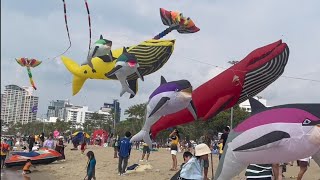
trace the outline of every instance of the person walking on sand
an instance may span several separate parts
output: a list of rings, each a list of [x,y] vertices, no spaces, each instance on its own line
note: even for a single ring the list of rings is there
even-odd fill
[[[114,145],[112,145],[114,149],[114,158],[118,158],[118,142],[119,144],[118,140],[118,136],[115,136],[117,137],[113,139],[113,143],[112,144]]]
[[[65,146],[63,140],[64,137],[62,136],[57,137],[59,138],[57,144],[56,142],[56,146],[55,150],[61,154],[62,156],[61,155],[61,160],[65,161],[65,156],[64,152]]]
[[[307,157],[309,158],[304,158],[297,161],[297,163],[300,168],[300,170],[298,174],[297,180],[302,180],[303,175],[304,175],[307,170],[310,163],[310,161],[311,157]]]
[[[146,154],[147,154],[146,159],[145,163],[146,161],[147,163],[150,155],[150,149],[147,143],[143,142],[143,153],[140,161],[143,161]]]
[[[178,145],[180,136],[179,135],[179,131],[177,129],[173,129],[175,130],[169,135],[169,137],[171,140],[170,152],[172,157],[172,169],[171,167],[170,171],[176,171],[177,169],[177,160],[176,156],[178,151]]]
[[[119,158],[118,171],[120,176],[124,176],[125,174],[126,169],[128,161],[128,160],[130,157],[132,143],[131,143],[129,138],[131,137],[131,134],[128,130],[125,134],[125,137],[121,138],[119,141],[119,148],[118,146],[119,154]]]
[[[92,151],[88,151],[87,154],[88,159],[87,168],[87,173],[85,178],[83,179],[86,180],[90,180],[94,179],[94,180],[96,179],[95,175],[95,171],[96,161],[94,154]]]

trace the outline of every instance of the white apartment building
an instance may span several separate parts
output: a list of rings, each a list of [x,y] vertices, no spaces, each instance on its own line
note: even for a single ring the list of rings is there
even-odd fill
[[[6,85],[5,88],[3,95],[1,95],[1,119],[5,124],[21,122],[23,124],[25,124],[29,122],[36,121],[36,119],[37,111],[32,111],[33,107],[38,107],[38,102],[39,98],[35,96],[32,95],[33,89],[29,87],[20,87],[16,85]]]
[[[243,109],[248,112],[251,112],[251,107],[249,101],[250,100],[247,100],[239,104],[239,107]],[[267,104],[267,100],[262,98],[263,97],[254,97],[254,99],[256,99],[260,102],[265,106],[268,107]]]

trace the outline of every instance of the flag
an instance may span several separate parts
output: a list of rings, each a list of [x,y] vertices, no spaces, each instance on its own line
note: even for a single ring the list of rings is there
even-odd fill
[[[32,109],[32,113],[37,112],[38,109],[37,106],[33,106]]]

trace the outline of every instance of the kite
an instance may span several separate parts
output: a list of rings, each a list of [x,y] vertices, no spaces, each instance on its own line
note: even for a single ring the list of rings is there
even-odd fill
[[[32,78],[32,76],[31,69],[29,68],[33,68],[41,64],[41,61],[35,59],[23,58],[16,58],[17,63],[23,67],[26,67],[27,69],[28,74],[30,82],[32,86],[36,91],[37,89]]]
[[[287,64],[289,56],[289,49],[286,43],[284,43],[281,40],[257,49],[252,52],[239,62],[202,85],[195,89],[192,94],[194,104],[198,114],[198,119],[207,120],[215,116],[220,112],[228,109],[239,103],[243,102],[248,98],[256,95],[262,91],[281,76]],[[151,129],[154,138],[158,132],[165,129],[194,121],[195,119],[187,110],[183,110],[162,118],[153,125]]]
[[[249,100],[252,108],[252,112],[250,117],[241,123],[229,133],[224,152],[220,160],[216,173],[215,180],[229,180],[238,174],[250,164],[263,164],[284,163],[312,156],[320,151],[320,104],[290,104],[277,106],[268,108],[263,105],[257,100],[250,98]],[[319,165],[319,159],[315,159]]]
[[[143,139],[150,147],[152,150],[152,142],[149,135],[150,127],[155,123],[162,117],[179,111],[186,108],[190,111],[194,118],[197,118],[196,111],[193,104],[191,95],[192,91],[192,87],[189,81],[185,80],[181,80],[177,81],[167,82],[163,76],[161,76],[161,82],[159,87],[150,95],[149,100],[147,107],[146,120],[142,130],[131,138],[131,142],[135,141],[139,141]]]
[[[105,77],[111,78],[115,76],[120,82],[122,86],[122,90],[120,94],[120,98],[125,92],[127,92],[131,94],[130,98],[131,97],[135,96],[135,93],[137,93],[131,90],[136,88],[132,87],[130,89],[126,80],[128,77],[129,76],[135,73],[143,82],[145,80],[138,70],[139,65],[137,59],[134,54],[131,54],[127,52],[125,48],[123,48],[123,52],[122,53],[116,61],[116,67],[108,73],[104,74],[107,76]]]
[[[78,93],[87,79],[102,79],[107,80],[111,79],[120,81],[123,89],[131,94],[130,98],[134,97],[138,90],[138,84],[137,79],[140,78],[143,80],[143,76],[145,76],[155,72],[163,66],[169,59],[172,53],[173,53],[175,40],[159,40],[169,33],[174,30],[184,34],[197,32],[200,30],[190,18],[185,18],[181,13],[168,11],[161,8],[160,10],[160,14],[163,24],[169,27],[150,40],[145,41],[137,45],[125,48],[126,52],[122,48],[114,50],[111,50],[112,45],[112,41],[105,39],[101,35],[99,40],[95,42],[93,47],[89,51],[86,62],[80,66],[70,58],[63,56],[61,58],[66,67],[73,75],[72,89],[74,96]],[[127,68],[128,72],[122,71],[122,76],[129,74],[125,80],[119,80],[117,75],[110,76],[110,71],[117,69],[115,69],[119,62],[117,58],[124,53],[127,53],[135,56],[137,61],[136,63],[138,73],[131,73],[132,68]]]

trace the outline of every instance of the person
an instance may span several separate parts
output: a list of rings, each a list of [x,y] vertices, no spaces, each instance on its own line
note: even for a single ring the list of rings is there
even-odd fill
[[[272,164],[250,164],[247,168],[245,174],[245,175],[247,178],[247,180],[272,180],[273,174],[272,168]]]
[[[53,135],[51,132],[49,135],[49,138],[46,140],[45,141],[43,147],[49,148],[50,149],[54,149],[55,148],[54,144]]]
[[[45,141],[44,132],[42,132],[40,136],[40,147],[43,147],[44,141]]]
[[[202,172],[204,168],[204,160],[207,159],[208,159],[208,154],[212,153],[211,152],[210,148],[205,144],[203,142],[195,147],[195,156],[192,157],[187,160],[184,161],[187,162],[183,165],[180,173],[180,177],[184,179],[202,180],[204,179],[203,172]]]
[[[224,129],[224,133],[222,134],[220,139],[220,143],[222,143],[223,147],[222,145],[222,150],[223,150],[227,141],[228,136],[230,131],[230,127],[228,126],[227,125]]]
[[[274,163],[276,164],[272,164],[273,173],[274,175],[274,179],[278,180],[282,180],[283,179],[281,163]]]
[[[85,133],[82,134],[81,144],[81,148],[79,149],[81,149],[81,153],[84,154],[85,149],[86,145],[86,138],[85,140],[86,136],[85,138]]]
[[[61,159],[64,160],[65,160],[65,156],[64,152],[65,146],[63,141],[64,137],[62,136],[57,137],[59,138],[57,143],[56,144],[55,150],[61,154]]]
[[[143,142],[143,153],[140,161],[143,161],[146,153],[147,153],[146,160],[147,163],[150,155],[150,149],[147,143]]]
[[[201,139],[201,143],[203,143],[207,145],[210,149],[212,152],[212,147],[211,142],[210,133],[208,132],[207,131]],[[209,179],[207,178],[209,165],[209,159],[204,159],[204,180],[205,180]]]
[[[118,158],[118,135],[117,137],[113,139],[113,143],[112,144],[114,145],[112,145],[114,148],[114,158]]]
[[[119,160],[118,169],[119,175],[124,176],[125,174],[124,175],[127,166],[128,160],[130,157],[132,143],[131,143],[129,138],[131,137],[131,134],[128,130],[125,134],[125,137],[121,138],[119,141],[118,152],[119,150]]]
[[[183,180],[183,178],[179,175],[181,174],[181,170],[183,167],[183,165],[187,163],[193,156],[191,152],[187,151],[183,153],[183,161],[184,161],[181,165],[181,169],[169,180],[176,180],[180,179],[178,180]]]
[[[88,151],[87,154],[88,159],[87,168],[87,173],[85,178],[83,179],[87,180],[96,179],[95,175],[95,171],[96,161],[94,154],[92,151]]]
[[[9,151],[10,147],[8,143],[7,145],[7,139],[4,139],[3,143],[2,141],[1,144],[1,169],[3,169],[5,164],[5,160],[8,154],[9,154]]]
[[[136,150],[140,150],[139,149],[140,142],[138,141],[133,142],[135,143],[135,146]]]
[[[220,141],[218,145],[219,151],[219,161],[223,153],[223,143],[221,142]]]
[[[309,157],[307,158],[299,159],[297,162],[297,163],[300,168],[300,170],[298,174],[297,180],[302,180],[302,178],[304,174],[307,170],[310,163],[310,161],[311,157]]]
[[[32,133],[29,137],[28,141],[29,147],[29,152],[31,152],[35,142],[35,138],[33,134]]]
[[[30,174],[31,173],[30,168],[32,165],[35,169],[37,167],[31,163],[31,159],[27,159],[27,161],[23,168],[23,170],[22,174]]]
[[[179,135],[179,131],[177,129],[173,129],[175,130],[169,135],[169,137],[171,140],[170,152],[171,152],[173,164],[172,162],[172,169],[171,167],[170,171],[176,171],[177,169],[177,160],[176,156],[178,151],[178,145],[180,136]]]
[[[13,137],[10,137],[7,141],[8,146],[9,144],[9,150],[12,151],[13,150],[14,142]]]

